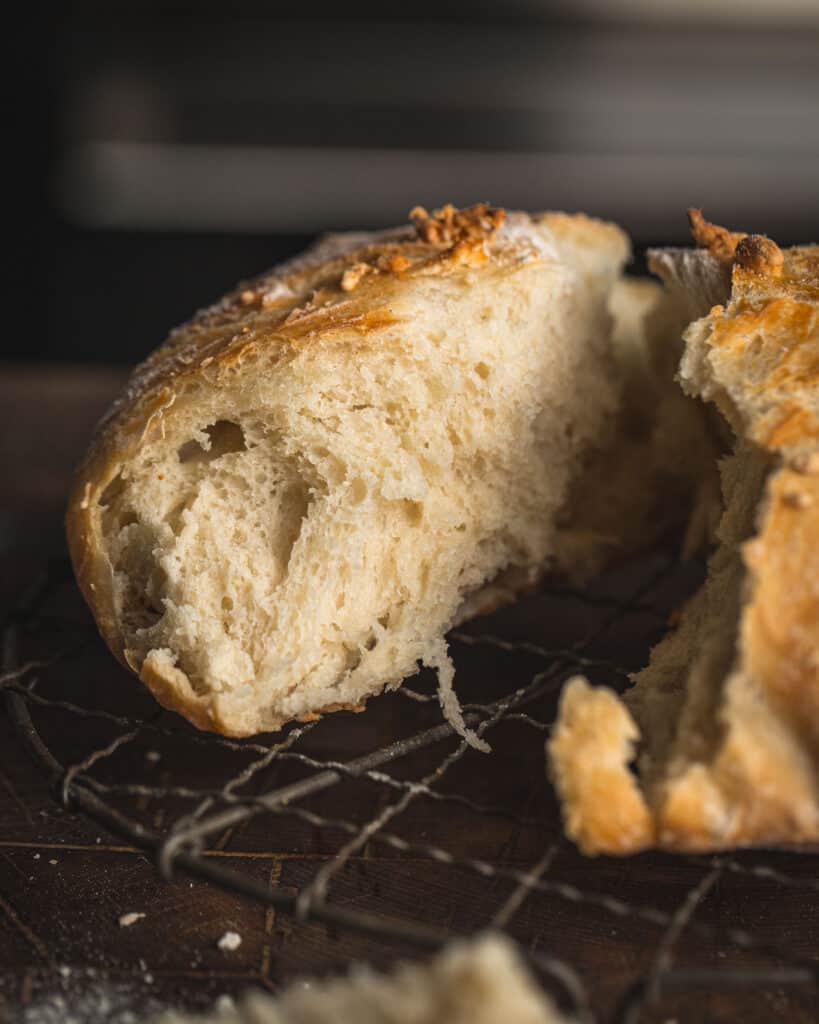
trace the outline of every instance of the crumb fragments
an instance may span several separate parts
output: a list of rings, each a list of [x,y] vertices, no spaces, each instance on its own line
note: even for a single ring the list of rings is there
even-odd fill
[[[498,229],[505,219],[505,210],[497,208],[493,208],[484,202],[462,210],[456,208],[450,203],[430,213],[422,206],[415,206],[409,214],[419,238],[427,244],[451,246],[460,241],[480,241]]]
[[[242,940],[240,935],[234,931],[226,931],[218,941],[217,945],[220,950],[224,952],[234,952],[241,944]]]
[[[146,917],[145,912],[129,912],[119,917],[118,922],[120,927],[129,927],[136,923],[137,921]]]

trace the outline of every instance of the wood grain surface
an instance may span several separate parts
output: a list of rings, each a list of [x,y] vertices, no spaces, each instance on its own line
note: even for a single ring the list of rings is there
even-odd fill
[[[372,839],[345,862],[330,883],[333,903],[468,934],[501,920],[523,948],[561,960],[576,970],[597,1020],[613,1020],[629,989],[668,955],[679,969],[757,972],[759,985],[659,995],[635,1019],[654,1022],[814,1022],[819,1014],[815,985],[765,983],[765,972],[799,961],[819,972],[819,875],[815,856],[752,850],[719,860],[646,855],[627,860],[582,858],[561,836],[557,806],[544,772],[543,733],[522,721],[498,726],[491,756],[470,752],[449,769],[439,791],[513,809],[528,825],[476,812],[460,803],[414,798],[388,827],[410,850]],[[298,975],[336,972],[361,959],[379,966],[420,954],[409,947],[298,919],[181,874],[166,882],[149,856],[61,804],[6,714],[0,713],[0,1019],[16,1023],[133,1021],[171,1004],[203,1009],[221,994],[236,995],[252,983],[274,991]],[[70,473],[96,420],[125,377],[123,369],[0,367],[0,553],[0,607],[7,613],[37,570],[65,559],[61,517]],[[93,769],[95,779],[218,789],[250,759],[246,753],[196,743],[196,736],[176,716],[162,712],[104,650],[69,578],[56,588],[45,618],[26,634],[27,655],[61,656],[38,676],[38,693],[161,723],[168,734],[145,731]],[[212,836],[206,855],[271,889],[296,896],[307,889],[351,835],[315,821],[328,819],[361,825],[395,802],[396,790],[367,780],[343,782],[303,804],[314,817],[261,814]],[[504,651],[479,639],[491,631],[514,644],[529,640],[547,648],[565,647],[605,620],[614,590],[627,591],[647,566],[615,573],[592,588],[596,603],[585,604],[551,587],[466,630],[467,640],[452,641],[461,687],[468,681],[470,700],[493,700],[532,677],[539,657]],[[436,703],[418,704],[396,694],[377,699],[363,715],[332,715],[307,732],[297,749],[318,760],[349,760],[397,737],[441,722]],[[590,649],[596,680],[623,684],[607,666],[637,667],[663,629],[663,618],[695,584],[701,569],[682,566],[650,593],[652,608],[637,608],[601,634]],[[112,738],[111,725],[48,708],[34,709],[43,737],[65,764],[74,763]],[[121,803],[133,817],[161,832],[191,808],[191,801],[135,797]],[[454,744],[451,740],[396,762],[389,771],[396,780],[417,779],[435,768]],[[310,773],[302,762],[283,760],[258,773],[248,791],[258,794]],[[542,888],[524,893],[503,871],[535,869]],[[546,723],[554,708],[553,693],[527,711]],[[243,938],[234,952],[219,950],[218,939],[229,929]],[[742,950],[727,930],[746,931],[756,948]],[[562,986],[543,973],[542,984],[566,1004]],[[450,862],[422,853],[427,844],[447,851]],[[425,675],[412,684],[432,693],[433,680]],[[145,914],[126,928],[119,921],[127,913]],[[83,642],[65,656],[67,634]],[[487,862],[495,873],[483,876],[474,861]]]

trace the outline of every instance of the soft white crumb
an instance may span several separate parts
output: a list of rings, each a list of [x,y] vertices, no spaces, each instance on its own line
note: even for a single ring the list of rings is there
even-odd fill
[[[130,912],[120,916],[118,922],[120,927],[129,927],[134,924],[139,920],[145,918],[146,914],[142,912]]]
[[[217,944],[218,948],[223,951],[235,951],[240,945],[242,941],[241,936],[237,933],[233,931],[227,931],[222,935]]]
[[[39,853],[35,853],[32,858],[36,860],[40,859],[40,855]]]
[[[57,865],[58,863],[59,862],[55,859],[50,859],[49,862],[50,865]]]
[[[161,755],[158,751],[152,750],[147,751],[145,756],[147,761],[151,763],[157,763],[161,759]]]
[[[71,972],[71,967],[64,965],[59,966],[59,972],[62,977],[66,977],[70,976]]]

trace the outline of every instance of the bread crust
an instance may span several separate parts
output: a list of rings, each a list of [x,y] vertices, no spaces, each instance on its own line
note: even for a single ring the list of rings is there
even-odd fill
[[[625,705],[612,694],[593,689],[581,680],[572,681],[564,692],[558,722],[548,747],[553,776],[563,801],[567,831],[587,853],[632,853],[654,845],[669,849],[705,851],[735,846],[819,843],[819,245],[783,250],[764,237],[729,232],[693,217],[695,239],[718,263],[731,262],[731,296],[688,329],[682,368],[683,381],[701,381],[700,394],[715,403],[740,440],[769,461],[771,468],[756,515],[756,529],[738,551],[744,578],[734,651],[718,704],[715,741],[705,751],[685,746],[686,736],[677,734],[678,755],[668,750],[662,777],[640,793],[629,765],[641,732]],[[607,763],[609,793],[603,802],[593,780],[601,762]],[[615,759],[603,737],[614,735],[620,741]],[[588,721],[593,719],[598,739],[589,739]],[[655,264],[672,276],[662,256]],[[651,663],[662,658],[662,644]]]
[[[524,263],[545,258],[528,233],[514,230],[534,222],[547,224],[556,237],[571,234],[584,244],[618,250],[626,257],[629,243],[617,227],[584,217],[545,213],[532,218],[479,204],[463,211],[448,206],[431,214],[419,207],[412,211],[413,225],[376,233],[328,236],[302,255],[242,284],[179,328],[135,370],[125,390],[100,422],[87,454],[76,473],[65,519],[68,544],[78,584],[111,651],[123,665],[135,672],[162,705],[185,716],[198,727],[236,736],[246,734],[194,689],[184,673],[158,658],[138,664],[130,657],[116,609],[113,571],[104,550],[100,506],[102,496],[143,442],[163,435],[165,415],[174,404],[196,401],[197,392],[228,382],[237,368],[260,352],[285,354],[304,346],[341,344],[351,336],[368,339],[396,322],[392,301],[406,283],[416,277],[467,274],[502,274]],[[332,704],[309,717],[339,708],[359,711],[363,705]],[[512,590],[529,585],[527,580],[510,583]],[[270,719],[271,729],[285,724],[285,719]]]

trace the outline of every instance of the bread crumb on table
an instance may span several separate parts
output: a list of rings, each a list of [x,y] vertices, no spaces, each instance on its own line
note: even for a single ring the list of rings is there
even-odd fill
[[[217,945],[220,950],[227,952],[235,951],[240,945],[242,941],[241,937],[236,931],[226,931],[218,941]]]

